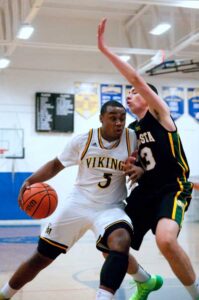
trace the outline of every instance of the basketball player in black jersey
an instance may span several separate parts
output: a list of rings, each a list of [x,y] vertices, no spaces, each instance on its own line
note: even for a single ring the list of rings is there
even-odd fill
[[[143,79],[132,66],[124,62],[107,47],[104,42],[104,35],[106,20],[104,19],[100,24],[98,28],[98,47],[103,54],[112,62],[119,71],[129,82],[133,86],[127,98],[127,103],[131,110],[137,117],[137,121],[133,125],[139,142],[138,151],[138,159],[145,172],[139,181],[139,185],[133,190],[127,201],[126,211],[133,221],[135,232],[134,243],[133,247],[138,250],[146,232],[151,229],[156,236],[156,242],[161,252],[169,263],[173,271],[178,278],[187,289],[193,299],[199,299],[199,288],[195,273],[188,256],[179,244],[177,238],[183,222],[184,214],[190,203],[193,184],[188,181],[189,173],[189,168],[179,135],[175,124],[170,115],[169,109],[165,102],[158,96],[156,88],[146,83]]]

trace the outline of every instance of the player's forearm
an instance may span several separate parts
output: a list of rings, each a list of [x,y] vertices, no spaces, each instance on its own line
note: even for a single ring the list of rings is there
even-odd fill
[[[60,172],[64,167],[59,161],[58,159],[54,159],[48,162],[40,168],[29,177],[26,179],[26,183],[28,181],[29,184],[33,184],[33,183],[46,181],[52,178]]]
[[[140,81],[140,77],[136,70],[129,64],[121,60],[120,57],[111,51],[106,47],[104,47],[103,51],[101,50],[103,53],[112,63],[118,70],[127,80],[128,82],[134,86],[134,85]]]
[[[136,71],[132,66],[120,59],[120,57],[111,51],[104,41],[104,37],[106,26],[107,20],[105,19],[103,19],[100,23],[98,27],[98,47],[101,52],[106,56],[119,71],[133,86],[136,81],[140,81],[141,79],[137,72]]]

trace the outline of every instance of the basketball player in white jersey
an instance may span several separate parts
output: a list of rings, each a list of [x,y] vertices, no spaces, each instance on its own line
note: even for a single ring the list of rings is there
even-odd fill
[[[134,131],[124,128],[126,116],[125,108],[119,103],[115,101],[109,101],[102,106],[100,120],[102,124],[101,128],[91,130],[85,134],[80,134],[73,138],[66,146],[62,153],[52,160],[48,162],[26,180],[22,186],[19,196],[19,202],[21,206],[21,197],[26,188],[33,183],[46,181],[53,177],[66,167],[77,165],[79,166],[77,178],[70,196],[66,199],[65,206],[51,223],[45,228],[40,237],[37,249],[33,255],[17,269],[7,284],[5,284],[0,293],[0,299],[9,299],[27,283],[31,281],[40,271],[49,265],[62,253],[66,253],[84,234],[89,229],[93,231],[96,237],[96,247],[103,252],[109,253],[102,267],[100,275],[100,285],[95,299],[102,300],[111,300],[119,287],[127,271],[129,250],[131,243],[133,228],[130,220],[124,211],[123,201],[126,197],[126,181],[123,168],[123,163],[136,148],[136,139]],[[144,281],[151,276],[143,270],[137,263],[133,257],[131,257],[131,270],[134,274],[136,280]]]

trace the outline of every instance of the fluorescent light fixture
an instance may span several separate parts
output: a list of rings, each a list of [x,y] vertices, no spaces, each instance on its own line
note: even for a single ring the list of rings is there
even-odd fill
[[[128,55],[120,55],[120,59],[126,62],[130,60],[131,57]]]
[[[171,27],[171,25],[167,23],[161,23],[158,25],[150,31],[150,34],[156,35],[160,35],[164,33],[170,29]]]
[[[27,24],[23,24],[25,25],[22,25],[17,35],[17,38],[20,39],[25,39],[23,40],[29,39],[32,34],[34,30],[34,29],[31,25]]]
[[[10,60],[6,58],[1,58],[0,61],[0,69],[3,69],[8,67],[10,63]]]
[[[180,6],[188,8],[192,8],[199,9],[199,2],[197,1],[192,1],[188,0],[190,1],[180,1]]]

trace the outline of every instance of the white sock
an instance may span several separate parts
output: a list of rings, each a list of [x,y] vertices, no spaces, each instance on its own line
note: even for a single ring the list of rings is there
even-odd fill
[[[18,290],[16,290],[10,287],[9,284],[10,283],[6,283],[2,288],[0,291],[3,296],[7,299],[11,298],[12,296],[18,292]]]
[[[193,284],[189,286],[185,286],[187,290],[192,297],[192,299],[196,300],[199,299],[199,280],[196,280]]]
[[[113,294],[103,289],[101,289],[99,288],[96,295],[96,300],[112,300],[114,296]]]
[[[151,276],[148,272],[147,272],[139,265],[138,264],[138,269],[136,273],[132,274],[131,274],[135,281],[140,282],[144,282],[148,280]]]

